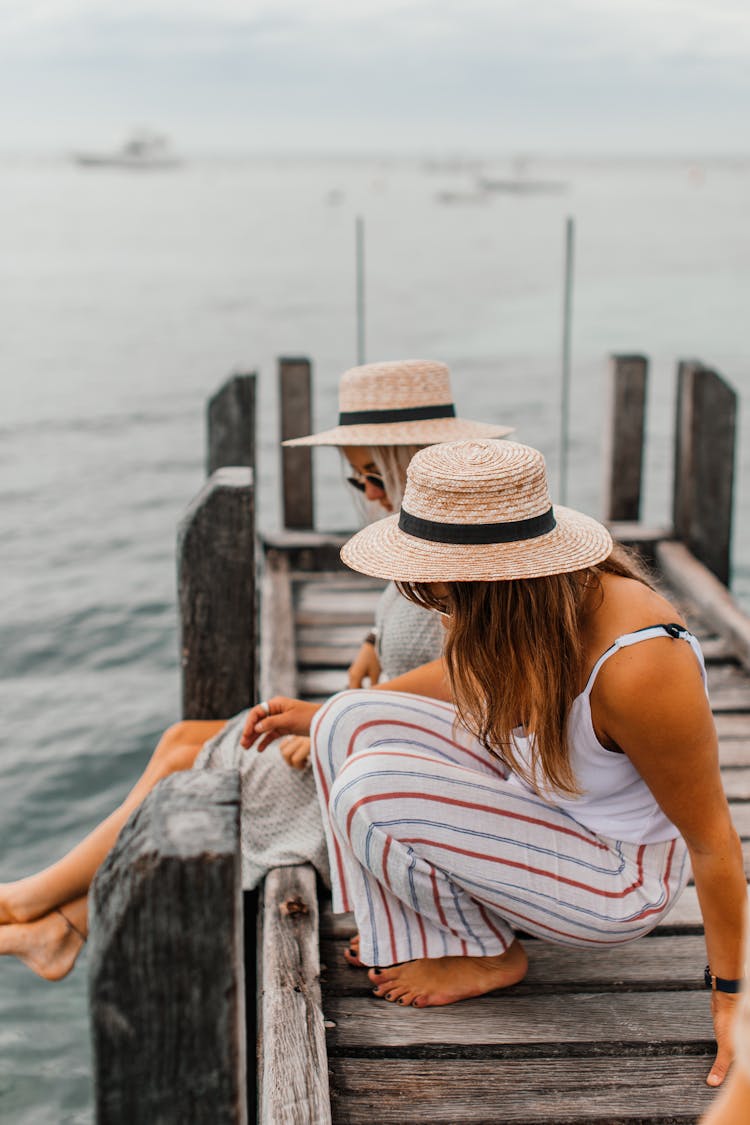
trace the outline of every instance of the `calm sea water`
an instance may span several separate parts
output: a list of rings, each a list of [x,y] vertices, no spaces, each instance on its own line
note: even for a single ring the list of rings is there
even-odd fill
[[[175,523],[203,479],[205,399],[233,369],[257,369],[260,374],[260,520],[266,528],[277,523],[275,356],[309,354],[315,363],[317,423],[332,422],[338,373],[354,363],[354,215],[367,216],[367,349],[369,358],[432,356],[451,363],[459,407],[469,417],[502,419],[548,454],[554,482],[558,428],[563,226],[568,213],[577,219],[569,503],[598,514],[606,353],[641,349],[651,356],[646,519],[668,519],[675,359],[697,356],[717,367],[743,395],[743,422],[750,401],[746,321],[750,298],[750,163],[539,162],[530,173],[568,182],[563,194],[445,204],[438,193],[471,191],[477,170],[400,161],[194,161],[178,172],[151,175],[77,170],[63,161],[0,160],[0,402],[0,706],[2,710],[0,880],[33,870],[62,854],[118,802],[144,765],[160,730],[178,717],[174,552]],[[0,1120],[38,1125],[91,1121],[85,955],[69,979],[45,985],[12,961],[0,963]],[[750,606],[750,496],[743,486],[750,449],[741,432],[735,540],[735,589]],[[333,453],[316,453],[320,525],[338,528],[354,522]],[[508,165],[487,160],[483,174],[507,175]]]

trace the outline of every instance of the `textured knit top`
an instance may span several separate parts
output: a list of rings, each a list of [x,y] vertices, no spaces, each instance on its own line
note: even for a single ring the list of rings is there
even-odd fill
[[[680,833],[660,807],[648,786],[626,754],[607,750],[596,738],[591,714],[590,695],[598,673],[603,664],[620,649],[658,637],[671,636],[690,644],[700,665],[705,688],[706,676],[702,654],[697,639],[680,625],[658,625],[620,636],[595,664],[584,689],[573,702],[568,716],[567,737],[570,762],[580,793],[576,795],[563,794],[539,784],[540,795],[597,834],[623,841],[646,844],[663,842],[676,838]],[[516,737],[516,749],[525,767],[530,769],[531,743],[527,736]],[[527,784],[514,773],[510,779],[528,789]]]
[[[385,587],[376,609],[377,651],[381,667],[381,681],[395,678],[423,664],[433,661],[441,655],[444,633],[439,614],[425,609],[409,601],[400,594],[395,584],[391,582]]]

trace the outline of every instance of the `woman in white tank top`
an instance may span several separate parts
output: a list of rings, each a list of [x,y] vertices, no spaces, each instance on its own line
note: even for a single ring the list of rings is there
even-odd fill
[[[325,821],[335,910],[354,910],[360,934],[346,958],[368,969],[377,997],[419,1007],[446,1004],[516,983],[525,975],[528,959],[514,932],[520,929],[563,944],[595,948],[636,939],[662,921],[693,872],[704,920],[718,1053],[707,1082],[719,1086],[731,1060],[731,1027],[741,966],[742,910],[746,892],[741,850],[721,784],[717,743],[700,651],[677,610],[655,591],[599,523],[567,508],[551,508],[542,454],[516,443],[479,440],[439,445],[417,454],[410,465],[401,512],[359,532],[341,552],[352,569],[397,581],[408,598],[445,614],[446,642],[443,658],[372,690],[343,692],[321,708],[279,697],[249,712],[244,741],[261,749],[280,734],[312,731],[314,773]]]

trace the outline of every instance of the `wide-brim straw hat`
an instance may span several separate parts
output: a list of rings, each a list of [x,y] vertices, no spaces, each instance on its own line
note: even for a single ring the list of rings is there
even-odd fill
[[[338,426],[322,432],[285,441],[284,446],[362,446],[423,445],[475,437],[502,437],[513,431],[512,427],[484,422],[476,422],[456,417],[448,367],[444,363],[428,360],[402,360],[363,365],[346,371],[340,381]]]
[[[495,581],[539,577],[579,570],[600,562],[610,554],[613,544],[608,530],[594,519],[567,507],[551,507],[543,455],[527,445],[506,441],[471,440],[433,446],[418,452],[410,462],[401,512],[367,526],[344,545],[340,556],[350,568],[378,578],[415,582],[468,581]]]

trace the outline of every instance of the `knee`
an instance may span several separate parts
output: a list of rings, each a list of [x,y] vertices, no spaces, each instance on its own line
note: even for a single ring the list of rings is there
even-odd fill
[[[372,692],[365,690],[345,690],[331,697],[315,715],[311,724],[311,752],[313,759],[320,769],[327,773],[335,773],[343,762],[350,751],[349,746],[353,732],[362,721],[362,707],[372,702]]]
[[[353,826],[355,819],[359,828],[370,825],[376,805],[376,799],[382,787],[382,776],[380,768],[380,757],[377,751],[361,751],[348,759],[344,768],[340,771],[331,788],[329,800],[329,810],[331,819],[345,837],[351,840]]]
[[[164,776],[190,767],[204,739],[198,728],[200,724],[187,720],[182,720],[169,727],[162,735],[155,750],[152,761],[158,765],[160,773]]]

